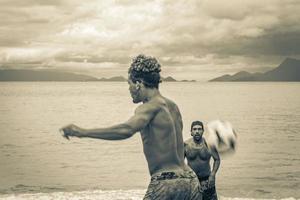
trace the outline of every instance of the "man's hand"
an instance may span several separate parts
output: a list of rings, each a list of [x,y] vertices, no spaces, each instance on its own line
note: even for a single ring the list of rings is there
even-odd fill
[[[212,175],[209,176],[208,183],[208,188],[214,187],[215,185],[215,175],[210,174]]]
[[[68,125],[60,129],[61,132],[63,132],[63,135],[62,136],[69,140],[69,137],[79,137],[79,138],[83,136],[83,129],[82,129],[79,127],[73,124],[69,124],[71,125]]]

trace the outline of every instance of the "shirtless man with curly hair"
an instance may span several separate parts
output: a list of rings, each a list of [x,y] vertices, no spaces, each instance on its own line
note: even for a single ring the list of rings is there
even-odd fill
[[[149,172],[151,176],[151,180],[144,198],[146,200],[158,199],[162,200],[167,199],[179,200],[202,199],[199,182],[196,175],[184,162],[184,145],[182,131],[183,126],[180,112],[176,104],[172,101],[162,96],[159,90],[160,76],[161,66],[155,58],[142,55],[138,55],[133,61],[128,71],[128,78],[129,90],[134,103],[142,103],[137,107],[133,116],[126,122],[105,128],[89,129],[84,129],[72,124],[62,128],[65,138],[74,137],[85,138],[85,137],[98,139],[111,140],[121,140],[129,138],[139,131],[142,138],[144,152],[148,165]]]

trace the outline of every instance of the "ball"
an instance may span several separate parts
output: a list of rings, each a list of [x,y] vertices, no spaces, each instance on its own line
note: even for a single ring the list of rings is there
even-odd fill
[[[207,133],[205,138],[209,149],[215,148],[218,152],[222,154],[222,153],[235,152],[237,141],[237,135],[232,126],[230,122],[226,121],[216,120],[212,121],[207,123]]]

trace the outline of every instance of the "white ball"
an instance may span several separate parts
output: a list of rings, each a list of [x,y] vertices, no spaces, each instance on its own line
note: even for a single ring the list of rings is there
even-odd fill
[[[208,146],[210,149],[213,148],[218,149],[216,150],[220,153],[234,152],[236,147],[237,141],[237,136],[230,122],[227,121],[215,120],[207,123],[207,134],[205,138]]]

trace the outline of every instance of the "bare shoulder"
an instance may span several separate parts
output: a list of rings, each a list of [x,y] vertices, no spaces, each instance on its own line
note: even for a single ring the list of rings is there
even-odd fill
[[[193,140],[194,139],[190,138],[185,141],[184,142],[185,146],[190,146],[193,141]]]
[[[170,111],[176,115],[177,115],[180,120],[181,120],[181,113],[176,103],[173,101],[165,97],[164,98],[164,99]]]
[[[175,102],[170,99],[166,97],[163,98],[169,103],[177,105],[175,103]]]
[[[146,113],[148,114],[157,112],[162,107],[159,105],[160,104],[154,101],[149,101],[151,102],[144,103],[138,106],[135,111],[136,114],[142,113]]]
[[[172,106],[174,108],[178,110],[179,110],[177,104],[173,101],[172,100],[165,97],[164,98],[167,104]]]

